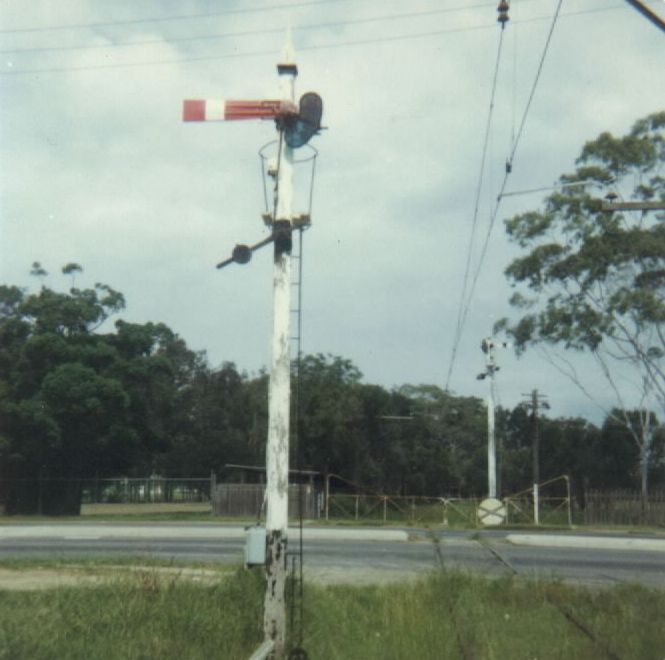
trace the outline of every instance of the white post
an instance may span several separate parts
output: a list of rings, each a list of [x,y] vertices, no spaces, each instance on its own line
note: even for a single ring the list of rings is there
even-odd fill
[[[531,400],[533,431],[533,444],[532,448],[533,456],[533,489],[534,511],[534,524],[539,526],[539,483],[540,479],[539,458],[539,394],[537,389],[533,389],[531,396]]]
[[[290,401],[290,277],[291,273],[290,244],[293,186],[293,153],[284,140],[280,140],[281,146],[276,213],[273,230],[276,234],[274,257],[273,286],[273,324],[272,361],[269,386],[269,426],[266,452],[267,498],[266,523],[266,574],[267,580],[264,607],[264,640],[274,642],[274,658],[284,658],[286,638],[286,614],[285,597],[288,514],[288,492]],[[281,99],[293,101],[297,71],[291,45],[287,44],[278,68]]]
[[[496,368],[494,361],[494,348],[493,343],[490,343],[488,358],[489,391],[488,400],[488,483],[488,497],[492,498],[496,498],[497,494],[496,481],[496,450],[495,427],[495,390],[494,375]]]
[[[484,372],[478,375],[478,379],[489,378],[488,411],[488,448],[487,452],[488,488],[488,497],[493,498],[497,498],[497,478],[496,455],[495,422],[495,374],[498,369],[495,362],[495,350],[497,346],[504,348],[510,346],[505,342],[499,342],[498,344],[490,337],[482,340],[481,344],[481,348],[486,357],[486,368]]]
[[[493,390],[493,374],[490,378],[490,393],[488,397],[488,496],[492,498],[496,498],[496,452],[495,429],[495,414]]]
[[[572,527],[572,510],[571,499],[570,480],[568,476],[564,474],[564,478],[566,482],[567,502],[568,527]]]
[[[325,477],[325,520],[328,521],[329,519],[329,509],[330,487],[330,474],[326,472]]]

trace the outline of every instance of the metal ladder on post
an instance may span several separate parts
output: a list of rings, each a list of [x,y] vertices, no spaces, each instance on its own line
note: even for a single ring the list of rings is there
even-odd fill
[[[302,288],[303,266],[303,236],[306,226],[293,227],[298,234],[297,240],[293,240],[291,257],[297,267],[292,268],[291,285],[292,289],[291,320],[292,331],[291,336],[292,366],[292,383],[295,388],[292,393],[292,442],[296,470],[301,469],[300,398],[300,365],[302,354]],[[297,511],[299,532],[298,545],[287,551],[287,569],[290,573],[290,635],[292,640],[297,640],[298,645],[302,645],[303,607],[303,538],[302,522],[304,515],[303,491],[301,481],[301,475],[298,475],[298,502]]]

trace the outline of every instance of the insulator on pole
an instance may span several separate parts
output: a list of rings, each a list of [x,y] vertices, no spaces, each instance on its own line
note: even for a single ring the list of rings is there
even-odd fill
[[[509,2],[506,0],[500,0],[497,10],[499,15],[497,21],[501,24],[502,30],[505,26],[505,24],[509,19],[508,13],[509,9]]]

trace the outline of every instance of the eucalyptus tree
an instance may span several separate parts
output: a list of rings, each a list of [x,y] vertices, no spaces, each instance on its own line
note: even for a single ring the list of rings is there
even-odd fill
[[[70,262],[63,266],[61,270],[62,273],[71,277],[71,287],[74,288],[76,283],[76,276],[84,271],[78,263]]]
[[[624,424],[638,446],[642,493],[646,498],[648,469],[656,425],[652,406],[665,410],[665,224],[662,209],[665,204],[665,112],[658,112],[636,122],[628,134],[617,138],[606,131],[585,145],[572,173],[561,176],[559,188],[547,198],[542,209],[520,214],[506,221],[507,236],[524,252],[505,269],[509,281],[517,289],[510,302],[520,316],[515,321],[503,320],[498,325],[512,335],[519,352],[530,346],[559,347],[592,355],[616,401],[606,413]],[[588,389],[570,359],[549,355],[553,362],[588,394]],[[625,210],[626,204],[612,204],[617,200],[633,201],[633,210]]]
[[[31,276],[39,278],[43,285],[45,279],[48,275],[48,272],[44,269],[39,261],[35,261],[32,265],[30,272]]]

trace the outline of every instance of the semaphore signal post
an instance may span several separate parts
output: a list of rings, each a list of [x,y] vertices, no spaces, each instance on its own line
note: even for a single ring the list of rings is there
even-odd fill
[[[264,645],[273,658],[284,658],[286,641],[286,609],[285,600],[288,515],[289,438],[290,434],[290,365],[291,265],[292,230],[296,224],[293,210],[294,150],[304,145],[320,128],[322,105],[320,97],[312,92],[303,95],[297,105],[295,101],[295,81],[298,72],[292,46],[288,43],[277,66],[280,98],[264,100],[186,100],[183,104],[183,121],[219,121],[257,119],[271,119],[275,121],[279,137],[273,213],[267,216],[272,229],[270,237],[250,246],[237,244],[230,258],[218,263],[218,269],[233,263],[247,264],[255,250],[272,242],[274,248],[272,357],[269,386],[269,424],[266,453],[266,550],[265,554],[266,588],[264,607]]]

